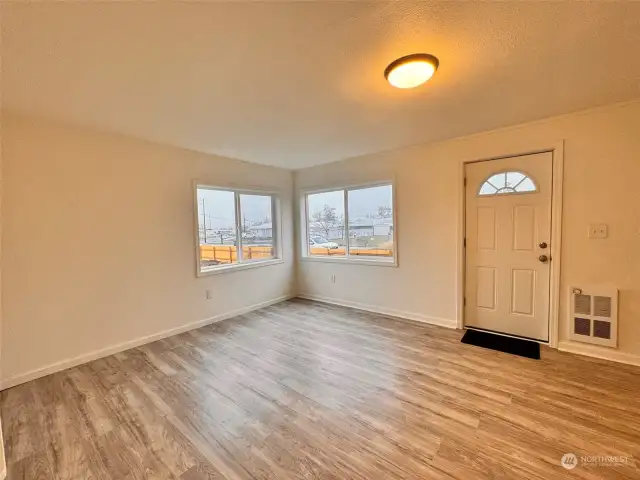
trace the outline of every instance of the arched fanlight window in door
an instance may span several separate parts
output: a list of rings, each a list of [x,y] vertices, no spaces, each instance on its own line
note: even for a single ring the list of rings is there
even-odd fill
[[[499,195],[517,193],[531,193],[537,191],[537,186],[533,179],[521,172],[515,171],[508,171],[494,174],[483,182],[478,192],[478,196],[484,196]]]

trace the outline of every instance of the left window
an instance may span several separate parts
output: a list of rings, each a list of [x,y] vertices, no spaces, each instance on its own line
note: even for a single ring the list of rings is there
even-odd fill
[[[277,196],[270,193],[236,190],[203,185],[197,185],[196,190],[197,220],[197,246],[198,274],[214,273],[237,268],[245,268],[272,262],[279,259],[278,216]]]

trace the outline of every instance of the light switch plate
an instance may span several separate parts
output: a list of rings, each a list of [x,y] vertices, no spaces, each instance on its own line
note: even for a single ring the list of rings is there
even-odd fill
[[[588,235],[590,239],[603,239],[608,237],[608,224],[591,224],[589,227],[589,235]]]

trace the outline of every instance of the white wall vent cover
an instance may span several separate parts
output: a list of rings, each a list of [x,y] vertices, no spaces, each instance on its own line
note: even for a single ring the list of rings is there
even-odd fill
[[[570,340],[577,341],[611,347],[617,347],[618,322],[618,291],[615,287],[607,286],[595,286],[591,287],[570,287],[569,336]]]

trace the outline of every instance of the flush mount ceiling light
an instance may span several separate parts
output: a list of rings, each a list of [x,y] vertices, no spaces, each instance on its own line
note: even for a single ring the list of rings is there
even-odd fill
[[[439,65],[439,60],[433,55],[422,53],[418,53],[405,56],[398,59],[391,63],[384,71],[384,75],[391,85],[395,87],[404,89],[413,88],[426,82],[433,76]]]

